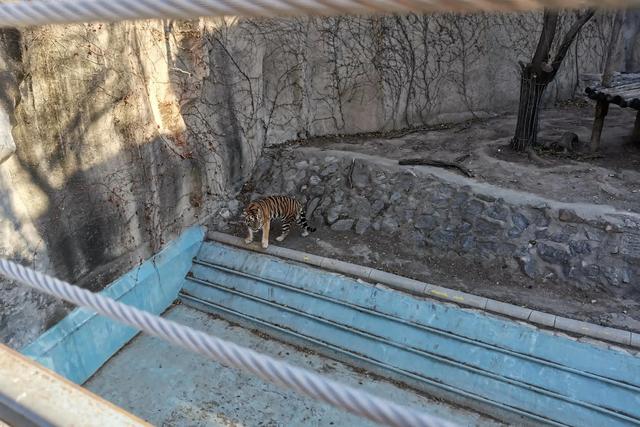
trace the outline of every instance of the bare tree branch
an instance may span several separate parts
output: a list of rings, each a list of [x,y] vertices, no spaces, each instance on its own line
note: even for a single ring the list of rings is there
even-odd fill
[[[580,30],[591,18],[595,14],[595,9],[587,9],[584,13],[577,18],[565,35],[552,63],[554,76],[558,70],[567,53],[570,46]]]

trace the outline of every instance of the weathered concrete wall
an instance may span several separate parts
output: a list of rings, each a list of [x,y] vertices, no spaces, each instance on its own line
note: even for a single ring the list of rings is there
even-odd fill
[[[421,257],[460,257],[493,270],[502,266],[513,274],[570,285],[583,290],[599,287],[619,296],[626,296],[635,291],[635,284],[640,278],[640,214],[620,211],[610,206],[584,203],[563,203],[529,193],[502,188],[470,179],[439,169],[429,172],[426,167],[416,169],[398,166],[397,161],[355,153],[322,150],[309,147],[286,151],[273,148],[258,163],[253,180],[256,189],[251,198],[281,193],[294,195],[306,203],[308,215],[316,225],[347,233],[368,234],[383,234],[396,241],[406,242],[402,249]]]
[[[0,87],[2,138],[11,153],[7,120],[17,152],[0,164],[0,253],[67,280],[96,289],[154,251],[184,227],[219,213],[220,202],[236,193],[249,176],[263,146],[312,135],[387,130],[463,119],[510,110],[518,103],[518,59],[526,60],[531,56],[540,24],[540,15],[501,15],[307,18],[274,20],[204,20],[189,22],[158,21],[112,24],[91,24],[3,31],[2,35]],[[0,340],[17,347],[33,338],[65,309],[40,296],[0,281]],[[609,23],[608,17],[591,22],[548,93],[549,101],[573,96],[578,73],[597,71]]]
[[[201,42],[208,28],[197,22],[172,26],[161,22],[139,22],[108,25],[97,24],[65,27],[45,27],[13,33],[10,45],[4,50],[12,64],[14,81],[5,80],[5,92],[17,151],[0,165],[0,188],[2,199],[0,253],[67,280],[96,290],[157,250],[183,228],[215,213],[219,202],[239,188],[260,151],[260,141],[241,132],[232,135],[194,134],[192,125],[188,133],[183,112],[185,108],[201,108],[204,115],[219,119],[204,103],[217,95],[192,89],[217,73],[210,66],[217,51],[209,52]],[[50,299],[0,281],[0,339],[17,348],[32,339],[67,310]],[[239,110],[230,94],[226,99],[232,110]],[[220,128],[236,126],[232,116]]]

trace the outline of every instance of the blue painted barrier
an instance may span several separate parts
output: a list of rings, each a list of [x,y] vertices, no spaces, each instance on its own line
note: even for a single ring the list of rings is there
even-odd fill
[[[295,343],[312,347],[317,351],[338,354],[358,364],[377,367],[379,371],[407,380],[430,391],[438,389],[526,418],[535,423],[583,426],[640,425],[640,359],[624,353],[553,335],[519,323],[373,286],[344,276],[212,242],[207,242],[202,245],[180,295],[185,303],[272,332]]]
[[[22,349],[22,353],[56,372],[77,383],[83,383],[101,367],[107,360],[137,334],[136,330],[84,309],[76,309],[32,343]],[[185,275],[191,266],[192,259],[197,253],[204,237],[204,229],[200,227],[192,227],[185,231],[158,254],[130,271],[113,282],[101,292],[106,296],[152,313],[159,314],[166,310],[176,299]]]

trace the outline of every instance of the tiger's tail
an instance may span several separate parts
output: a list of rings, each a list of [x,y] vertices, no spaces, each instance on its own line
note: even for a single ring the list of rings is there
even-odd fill
[[[309,225],[306,218],[306,213],[304,207],[301,207],[299,212],[299,216],[297,222],[298,225],[302,226],[303,230],[306,232],[314,232],[317,230]]]

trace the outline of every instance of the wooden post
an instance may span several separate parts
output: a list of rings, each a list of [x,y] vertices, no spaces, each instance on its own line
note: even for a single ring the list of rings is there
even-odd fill
[[[631,142],[637,145],[640,145],[640,110],[638,110],[636,114],[636,117],[633,131],[631,137]]]
[[[593,125],[590,146],[592,152],[596,152],[599,148],[601,135],[605,118],[608,112],[609,103],[604,100],[598,100],[596,107],[595,113],[595,117]]]

